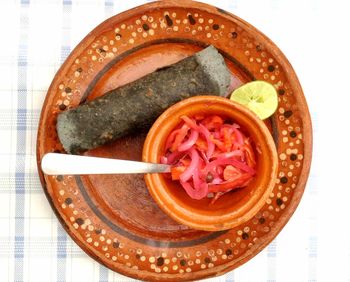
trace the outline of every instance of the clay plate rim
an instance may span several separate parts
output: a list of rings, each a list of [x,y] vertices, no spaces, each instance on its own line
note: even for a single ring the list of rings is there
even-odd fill
[[[176,1],[172,0],[164,2],[154,2],[145,4],[119,14],[105,21],[98,26],[85,37],[70,54],[65,62],[56,74],[48,91],[49,92],[56,88],[58,83],[57,79],[62,73],[67,71],[74,59],[75,55],[92,43],[96,35],[104,31],[105,28],[116,16],[120,22],[134,13],[145,12],[160,7],[164,8],[171,7],[192,7],[206,11],[220,16],[240,24],[256,38],[263,43],[274,57],[279,58],[279,63],[284,69],[289,70],[288,76],[290,84],[300,94],[294,96],[297,101],[300,116],[303,121],[303,132],[304,153],[303,166],[298,183],[298,191],[294,193],[292,202],[288,204],[283,214],[278,221],[278,228],[271,228],[269,234],[265,236],[264,241],[255,250],[254,254],[248,252],[232,265],[228,263],[224,265],[216,266],[214,271],[210,269],[196,273],[196,277],[193,277],[193,273],[185,273],[181,275],[184,279],[188,280],[220,275],[241,265],[257,254],[269,244],[283,228],[293,214],[298,205],[303,194],[310,170],[312,155],[312,129],[311,120],[306,101],[301,86],[291,65],[287,59],[273,42],[262,33],[245,21],[230,13],[207,4],[190,1]],[[44,176],[40,167],[40,149],[41,143],[40,136],[44,134],[41,125],[46,113],[42,110],[40,118],[37,145],[37,163],[40,180],[47,198],[52,208],[62,225],[75,242],[90,256],[101,263],[104,264],[89,248],[72,233],[71,227],[67,226],[64,220],[60,215],[48,193]],[[132,272],[128,267],[124,267],[117,270],[123,274],[132,277]],[[175,279],[174,275],[160,274],[159,277],[168,280]],[[49,104],[52,97],[46,96],[43,106],[43,110]],[[152,279],[155,274],[151,275],[139,271],[140,275],[147,274],[142,278]]]

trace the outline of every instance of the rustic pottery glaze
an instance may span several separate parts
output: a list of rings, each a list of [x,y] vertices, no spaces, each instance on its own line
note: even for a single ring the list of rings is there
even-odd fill
[[[246,187],[223,195],[214,205],[210,204],[211,199],[207,198],[200,200],[191,199],[177,181],[173,181],[163,174],[147,174],[145,178],[146,184],[153,198],[162,209],[167,214],[175,220],[183,224],[199,230],[214,231],[226,230],[243,224],[255,216],[265,203],[274,186],[277,173],[277,154],[275,144],[271,135],[264,123],[253,113],[246,108],[225,98],[212,96],[198,96],[181,101],[169,108],[159,117],[150,130],[145,141],[143,149],[143,161],[157,163],[165,153],[165,146],[168,136],[178,125],[181,121],[181,116],[210,115],[219,115],[238,124],[251,139],[262,154],[256,153],[257,161],[257,172],[254,180]]]
[[[309,172],[312,149],[311,123],[306,102],[296,75],[288,61],[279,49],[263,34],[241,19],[219,8],[191,1],[160,1],[140,6],[110,18],[90,32],[73,51],[56,74],[48,91],[42,110],[38,132],[37,147],[38,170],[43,188],[54,211],[69,235],[90,256],[111,269],[128,276],[143,280],[173,281],[196,280],[222,274],[239,266],[253,257],[271,242],[289,220],[301,199]],[[279,94],[279,107],[274,116],[266,123],[270,129],[276,145],[278,157],[278,171],[274,187],[262,208],[248,221],[229,230],[212,232],[199,231],[177,223],[164,213],[150,196],[142,175],[45,176],[39,168],[43,155],[49,152],[64,152],[57,138],[56,121],[58,112],[75,107],[86,100],[91,100],[108,91],[196,52],[210,44],[214,45],[223,55],[230,70],[235,77],[237,85],[256,79],[268,81],[275,86]],[[147,132],[146,130],[84,154],[88,155],[137,160],[141,160],[143,143]]]

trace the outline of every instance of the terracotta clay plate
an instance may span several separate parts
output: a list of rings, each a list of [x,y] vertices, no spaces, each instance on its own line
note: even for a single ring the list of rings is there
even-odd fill
[[[279,49],[266,37],[249,24],[227,12],[211,6],[190,1],[168,1],[147,4],[112,17],[93,30],[74,50],[57,73],[48,92],[42,111],[38,136],[37,156],[40,177],[46,195],[61,222],[74,241],[89,255],[113,270],[132,277],[145,280],[193,280],[222,274],[237,267],[251,258],[264,248],[280,231],[292,215],[302,196],[310,167],[312,140],[310,119],[303,93],[293,69]],[[55,127],[58,113],[67,109],[73,108],[87,100],[91,100],[108,91],[196,52],[210,44],[214,45],[223,55],[238,85],[256,79],[268,81],[275,86],[279,94],[279,108],[268,124],[275,139],[279,158],[279,170],[274,189],[264,207],[247,223],[231,230],[219,232],[207,232],[194,230],[173,221],[161,211],[150,196],[141,175],[44,176],[40,168],[40,161],[46,152],[64,152],[58,139]],[[87,152],[86,155],[136,160],[140,160],[145,132],[119,140],[112,144]]]

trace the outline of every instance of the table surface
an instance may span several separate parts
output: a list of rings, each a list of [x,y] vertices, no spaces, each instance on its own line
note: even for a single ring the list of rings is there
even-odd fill
[[[302,200],[294,215],[279,235],[265,250],[238,269],[209,281],[350,281],[350,186],[345,177],[349,172],[348,130],[350,96],[348,84],[349,78],[349,33],[345,28],[350,26],[349,1],[333,0],[332,2],[319,0],[298,1],[278,0],[202,0],[236,14],[262,31],[276,43],[290,60],[298,75],[308,102],[313,122],[314,138],[313,162],[310,177]],[[110,16],[145,2],[140,0],[123,1],[119,0],[38,0],[4,1],[0,2],[0,28],[1,32],[0,59],[0,281],[133,281],[107,269],[88,257],[67,235],[55,217],[42,190],[37,174],[35,151],[39,116],[46,92],[55,73],[72,49],[91,29]]]

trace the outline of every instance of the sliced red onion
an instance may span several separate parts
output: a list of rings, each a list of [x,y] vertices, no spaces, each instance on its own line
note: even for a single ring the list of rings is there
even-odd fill
[[[197,168],[194,172],[193,177],[193,182],[195,191],[196,190],[205,189],[207,190],[208,188],[208,184],[204,181],[200,179],[199,174],[199,172]]]
[[[227,152],[223,153],[216,156],[214,157],[217,159],[226,159],[236,157],[242,157],[244,154],[242,150],[233,150],[235,151]]]
[[[199,161],[199,155],[196,149],[192,148],[189,152],[190,153],[191,161],[190,165],[188,167],[180,176],[181,183],[182,182],[186,182],[192,177],[194,172],[197,167],[198,169]]]
[[[191,132],[189,137],[186,141],[179,145],[178,150],[178,151],[182,152],[190,149],[196,142],[199,134],[197,130],[191,129]]]
[[[218,165],[217,167],[216,165],[216,170],[219,175],[223,175],[223,172],[224,170],[222,166]]]
[[[237,124],[235,123],[231,124],[223,124],[222,127],[230,128],[233,129],[237,129],[241,127]]]
[[[199,150],[200,156],[201,156],[205,163],[206,164],[210,163],[209,162],[209,161],[206,155],[203,151]]]
[[[164,156],[163,155],[160,159],[160,163],[163,164],[168,164],[168,158]]]
[[[247,165],[244,163],[237,160],[233,158],[224,158],[220,159],[217,159],[209,163],[204,169],[208,174],[208,172],[213,170],[215,167],[223,165],[232,165],[239,169],[240,169],[253,175],[255,174],[255,170],[251,168]]]
[[[226,166],[231,165],[237,169],[238,174],[250,175],[250,177],[256,173],[254,169],[248,166],[246,162],[243,147],[247,137],[237,128],[241,128],[236,124],[223,124],[218,127],[209,130],[202,122],[186,116],[180,117],[184,122],[181,127],[173,131],[166,140],[166,149],[168,153],[160,159],[161,163],[165,163],[173,165],[181,165],[186,167],[185,171],[179,176],[181,184],[189,196],[194,199],[201,199],[207,196],[209,191],[225,191],[230,183],[224,180],[224,173]],[[196,144],[199,136],[204,137],[207,144],[207,150],[197,148]],[[208,179],[208,174],[210,174],[210,182]],[[231,144],[232,148],[226,148]],[[225,147],[224,142],[229,144]]]
[[[217,177],[215,178],[214,178],[210,184],[219,184],[223,182],[223,180],[221,178]]]
[[[180,183],[185,190],[186,192],[191,198],[199,200],[200,199],[202,199],[207,196],[208,192],[208,185],[202,187],[201,189],[195,190],[192,185],[188,182],[184,182],[180,180]]]
[[[177,161],[183,157],[187,152],[180,152],[176,150],[177,151],[175,151],[171,153],[167,156],[167,164],[175,164],[176,162]]]
[[[208,129],[206,128],[201,124],[199,126],[199,131],[205,138],[207,142],[208,146],[207,154],[206,154],[208,159],[210,159],[212,155],[213,154],[215,149],[215,145],[212,141],[210,137],[210,133]]]
[[[244,171],[252,175],[253,175],[257,172],[256,171],[244,163],[232,158],[229,159],[229,160],[231,165],[235,166],[235,167]]]

